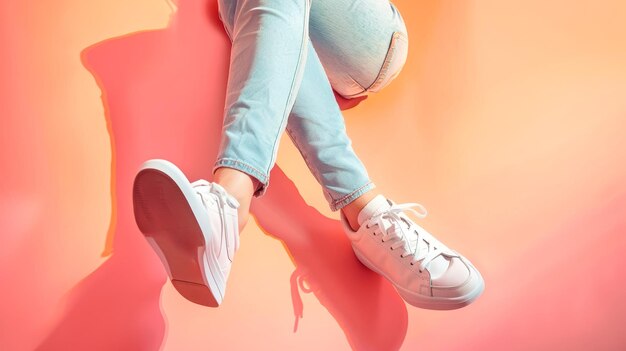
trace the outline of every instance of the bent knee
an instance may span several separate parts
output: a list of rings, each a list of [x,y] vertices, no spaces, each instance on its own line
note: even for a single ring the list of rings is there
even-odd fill
[[[387,50],[384,55],[384,60],[377,71],[365,72],[358,72],[358,77],[370,77],[371,84],[365,86],[348,74],[332,79],[334,90],[345,98],[352,98],[379,92],[390,84],[399,74],[402,70],[406,62],[408,55],[408,36],[406,31],[399,30],[393,32]]]

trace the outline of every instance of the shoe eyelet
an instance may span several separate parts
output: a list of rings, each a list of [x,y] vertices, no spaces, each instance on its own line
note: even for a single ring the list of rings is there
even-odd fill
[[[409,264],[413,266],[415,264],[412,262]]]
[[[390,250],[393,250],[393,247],[390,247]]]

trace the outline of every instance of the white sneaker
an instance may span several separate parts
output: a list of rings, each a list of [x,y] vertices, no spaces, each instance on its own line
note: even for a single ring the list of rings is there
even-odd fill
[[[239,247],[239,234],[237,209],[241,204],[219,184],[200,179],[191,184],[181,170],[168,160],[154,159],[144,162],[135,178],[133,188],[133,204],[136,223],[161,260],[174,286],[179,293],[192,302],[207,306],[216,307],[222,303],[234,255]]]
[[[484,289],[484,281],[477,269],[465,258],[455,251],[450,249],[434,238],[431,234],[411,220],[402,210],[408,209],[421,218],[425,217],[426,211],[423,206],[415,203],[396,204],[379,194],[362,209],[358,216],[359,229],[354,232],[342,211],[340,215],[343,228],[351,240],[354,251],[357,257],[364,265],[388,279],[407,303],[417,307],[440,310],[455,309],[468,305],[481,295]],[[409,208],[414,206],[419,208],[421,212]]]

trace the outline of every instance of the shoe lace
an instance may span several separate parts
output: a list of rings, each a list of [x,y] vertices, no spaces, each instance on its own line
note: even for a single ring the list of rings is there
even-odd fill
[[[311,293],[313,290],[310,288],[305,286],[304,282],[306,278],[306,274],[297,266],[290,278],[291,290],[292,303],[295,317],[293,333],[297,331],[299,319],[303,317],[303,303],[299,292],[301,288],[301,290],[306,293]]]
[[[234,208],[238,208],[240,205],[236,198],[226,192],[226,191],[222,186],[217,183],[208,181],[204,179],[200,179],[191,183],[192,186],[200,196],[204,204],[206,205],[208,200],[209,194],[211,193],[216,195],[220,202],[221,206],[223,206],[228,203]]]
[[[381,235],[381,242],[392,242],[390,249],[393,250],[400,248],[404,249],[400,256],[403,258],[407,257],[411,257],[410,265],[414,265],[419,261],[419,272],[425,270],[430,262],[440,255],[451,257],[457,256],[448,251],[446,246],[440,242],[413,222],[403,211],[407,210],[413,213],[420,218],[426,217],[427,212],[423,205],[416,203],[405,203],[399,204],[393,203],[389,208],[373,215],[366,224],[367,228],[377,227],[373,231],[373,235]],[[416,207],[421,211],[417,211],[410,207]]]
[[[200,179],[190,183],[196,192],[200,197],[203,204],[206,208],[209,208],[209,203],[211,196],[218,199],[219,202],[218,209],[221,218],[225,218],[226,213],[225,205],[228,204],[236,210],[240,205],[240,204],[236,198],[228,193],[226,191],[222,186],[217,183],[208,181],[204,179]],[[239,247],[240,243],[239,235],[234,235],[234,245],[236,251]],[[227,226],[226,222],[222,220],[221,222],[221,233],[226,233]],[[220,239],[220,246],[219,251],[222,251],[222,246],[226,243]],[[229,254],[229,259],[233,259]],[[236,229],[238,230],[236,223],[235,225]]]

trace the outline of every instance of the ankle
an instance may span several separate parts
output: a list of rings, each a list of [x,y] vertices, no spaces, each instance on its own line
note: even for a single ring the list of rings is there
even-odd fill
[[[237,169],[226,167],[219,167],[214,174],[215,176],[213,181],[220,185],[231,195],[236,198],[240,205],[237,210],[238,214],[239,232],[241,233],[247,224],[249,216],[249,211],[254,191],[259,183],[257,179]]]
[[[343,207],[341,210],[344,215],[348,221],[348,223],[350,227],[353,231],[358,231],[359,227],[360,227],[357,220],[356,220],[354,216],[348,216],[348,214],[344,211]]]
[[[248,213],[244,213],[243,211],[239,211],[238,216],[238,225],[239,233],[241,234],[246,226],[248,221],[249,217]]]
[[[247,198],[251,198],[254,191],[254,182],[252,177],[245,173],[233,168],[221,167],[215,171],[213,181],[219,184],[226,189],[227,192],[239,200],[246,200]]]
[[[361,211],[372,199],[378,195],[378,193],[371,190],[361,195],[345,206],[341,208],[341,210],[345,216],[351,228],[356,232],[360,227],[358,220],[358,216]]]

